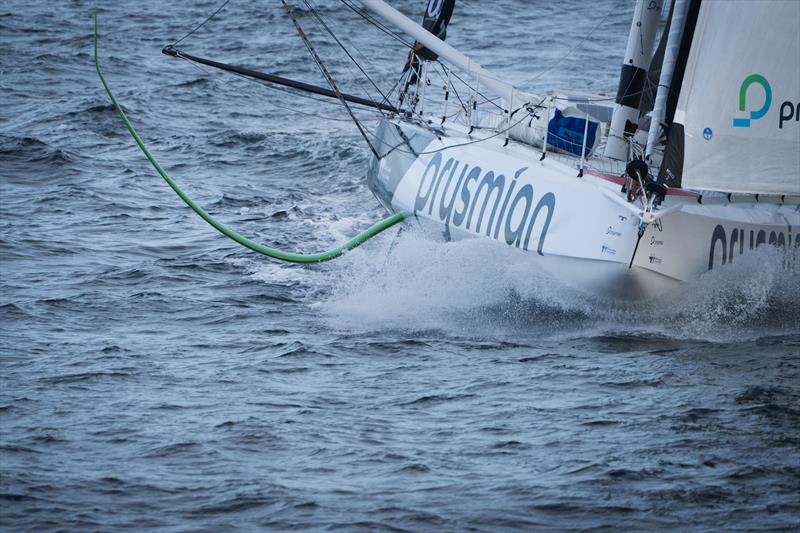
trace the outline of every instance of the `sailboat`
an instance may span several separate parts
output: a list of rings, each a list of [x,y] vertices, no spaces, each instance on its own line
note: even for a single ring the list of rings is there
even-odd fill
[[[621,72],[619,90],[613,105],[593,98],[529,94],[504,81],[380,0],[363,0],[365,7],[474,80],[473,104],[486,91],[502,98],[501,108],[491,117],[469,105],[456,121],[447,117],[435,122],[411,109],[382,121],[377,129],[376,151],[368,172],[369,187],[389,212],[412,212],[422,224],[437,229],[446,239],[479,238],[519,249],[530,257],[530,265],[566,283],[592,293],[621,298],[651,298],[709,271],[725,268],[765,245],[779,248],[775,260],[792,272],[800,268],[800,2],[789,0],[673,0],[659,47],[654,42],[663,7],[661,1],[637,1]],[[649,74],[659,70],[654,106],[646,116],[640,110]],[[430,61],[418,60],[416,77],[424,81]],[[431,0],[426,16],[436,15],[445,1]]]
[[[512,85],[444,41],[456,0],[428,0],[422,26],[381,0],[361,0],[360,15],[389,34],[401,33],[414,39],[394,101],[377,101],[341,92],[286,3],[286,10],[329,84],[330,89],[196,57],[167,45],[163,53],[266,81],[341,100],[374,154],[366,174],[370,190],[392,216],[339,249],[311,256],[284,253],[258,245],[221,225],[185,196],[152,157],[115,100],[97,64],[98,74],[132,135],[158,171],[189,206],[221,232],[245,246],[275,258],[306,263],[335,258],[383,230],[401,222],[420,225],[446,240],[479,239],[489,247],[510,247],[523,253],[531,268],[591,294],[630,300],[652,298],[709,272],[727,268],[763,248],[775,248],[764,258],[791,272],[800,272],[800,7],[797,0],[665,0],[637,0],[615,98],[560,93],[532,94]],[[349,105],[370,106],[382,114],[376,130],[367,132]],[[434,107],[433,71],[442,75],[442,101]],[[459,101],[447,110],[451,92]],[[661,19],[666,18],[660,38],[656,39]],[[341,1],[355,11],[352,0]],[[487,264],[487,270],[504,266]]]

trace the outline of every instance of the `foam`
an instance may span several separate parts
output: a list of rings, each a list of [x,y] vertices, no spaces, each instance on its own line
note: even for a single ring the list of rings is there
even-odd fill
[[[800,333],[800,275],[782,270],[778,251],[764,247],[755,253],[737,259],[736,263],[707,273],[658,299],[642,303],[608,301],[581,293],[536,270],[529,255],[510,248],[489,245],[480,238],[448,243],[433,240],[410,229],[395,238],[381,238],[339,260],[330,273],[331,289],[319,308],[332,328],[359,331],[392,328],[415,330],[437,329],[453,335],[481,336],[510,333],[543,336],[550,338],[593,333],[642,332],[674,338],[691,338],[715,341],[756,338],[770,335]]]

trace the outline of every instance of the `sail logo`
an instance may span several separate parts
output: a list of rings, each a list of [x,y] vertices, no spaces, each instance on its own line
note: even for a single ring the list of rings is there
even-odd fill
[[[755,84],[760,85],[763,90],[763,101],[758,109],[749,111],[749,118],[733,118],[733,127],[749,128],[752,121],[763,118],[768,112],[771,106],[773,93],[771,86],[764,76],[757,74],[751,74],[745,78],[740,88],[739,95],[739,111],[743,113],[748,110],[748,93],[750,97],[751,110],[754,101],[760,102],[759,95],[760,91],[749,91],[750,87]],[[800,101],[796,104],[789,100],[781,102],[778,118],[778,128],[782,130],[787,122],[800,122]],[[705,138],[709,140],[710,136]]]
[[[766,78],[759,74],[751,74],[745,78],[740,88],[739,95],[739,111],[744,113],[747,109],[747,96],[749,87],[754,84],[759,84],[763,88],[764,94],[764,101],[760,108],[754,111],[750,111],[749,118],[733,118],[733,127],[742,127],[749,128],[752,120],[758,120],[765,116],[771,106],[772,96],[772,90],[770,85]]]

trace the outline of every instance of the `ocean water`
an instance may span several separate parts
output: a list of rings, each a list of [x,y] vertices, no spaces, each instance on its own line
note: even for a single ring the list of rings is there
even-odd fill
[[[409,229],[387,232],[337,261],[309,267],[280,264],[239,248],[191,213],[152,170],[116,115],[93,69],[92,14],[99,15],[101,60],[108,80],[136,128],[169,173],[208,211],[252,239],[293,251],[315,252],[341,242],[385,215],[364,184],[369,152],[338,104],[304,98],[164,56],[159,51],[214,12],[217,2],[53,2],[8,0],[0,6],[0,527],[15,531],[201,531],[305,529],[358,531],[635,530],[796,530],[800,521],[800,282],[757,256],[709,275],[646,307],[596,301],[534,275],[517,254],[464,242],[443,244]],[[568,89],[613,95],[633,6],[628,1],[483,2],[460,0],[447,39],[491,69],[529,90]],[[279,2],[233,2],[179,46],[188,52],[324,85]],[[405,57],[402,47],[335,1],[313,1],[320,13],[383,89],[393,85]],[[305,9],[294,10],[336,78],[350,92],[369,95],[369,88]],[[419,19],[422,0],[392,2]]]

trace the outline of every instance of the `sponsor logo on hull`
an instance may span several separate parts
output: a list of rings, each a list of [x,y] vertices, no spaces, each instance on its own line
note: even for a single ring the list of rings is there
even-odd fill
[[[414,214],[422,213],[438,219],[446,225],[485,235],[497,240],[503,240],[506,244],[527,250],[533,241],[539,255],[543,255],[543,247],[556,205],[555,193],[547,192],[536,198],[533,185],[529,183],[519,184],[519,178],[528,170],[527,166],[518,168],[510,179],[506,175],[461,161],[451,156],[445,161],[441,153],[436,153],[428,163],[420,179],[414,203]],[[533,232],[538,225],[538,236]]]
[[[606,245],[602,245],[601,250],[601,254],[613,255],[611,256],[616,255],[617,251],[616,250],[611,248]]]
[[[733,262],[735,255],[743,255],[746,250],[754,250],[765,244],[777,247],[787,252],[784,263],[784,267],[790,270],[794,269],[800,250],[800,233],[792,235],[792,226],[787,224],[786,230],[776,230],[754,229],[747,230],[739,228],[727,229],[721,224],[717,224],[714,229],[711,238],[708,263],[708,270],[712,270],[715,266],[715,258],[719,249],[722,265]]]

